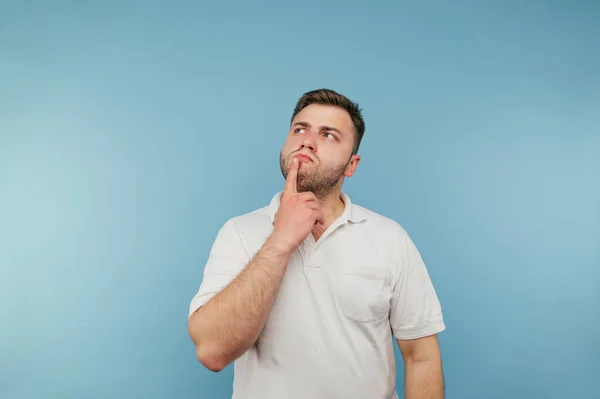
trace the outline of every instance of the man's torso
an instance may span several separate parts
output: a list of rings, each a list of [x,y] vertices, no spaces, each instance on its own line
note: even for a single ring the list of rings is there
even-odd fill
[[[340,220],[329,228],[317,241],[310,235],[292,255],[278,294],[262,332],[255,345],[235,363],[234,398],[359,398],[389,399],[395,394],[395,364],[389,316],[392,294],[392,283],[397,272],[394,248],[394,223],[353,204],[355,216],[352,220]],[[272,223],[265,213],[267,208],[236,218],[240,236],[250,254],[258,251],[272,231]]]

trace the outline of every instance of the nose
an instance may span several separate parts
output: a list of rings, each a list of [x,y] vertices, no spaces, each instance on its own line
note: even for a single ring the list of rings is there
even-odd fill
[[[316,143],[314,139],[312,134],[307,134],[304,138],[301,143],[301,149],[305,149],[305,148],[310,150],[314,153],[316,153],[317,147],[316,148]]]

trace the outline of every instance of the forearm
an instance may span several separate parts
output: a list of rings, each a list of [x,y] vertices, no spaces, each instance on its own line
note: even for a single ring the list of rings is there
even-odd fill
[[[195,344],[198,358],[206,367],[214,371],[219,371],[244,353],[254,344],[263,328],[265,322],[278,291],[291,254],[289,251],[280,249],[279,245],[273,239],[269,239],[248,265],[244,269],[229,285],[197,311],[190,319],[189,329],[191,338]]]
[[[409,362],[405,363],[405,399],[444,399],[444,380],[441,362],[438,358],[437,360],[432,360]]]

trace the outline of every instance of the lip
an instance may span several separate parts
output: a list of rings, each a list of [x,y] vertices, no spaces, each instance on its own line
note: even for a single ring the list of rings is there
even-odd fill
[[[313,161],[308,155],[302,154],[298,154],[293,157],[300,159],[298,160],[300,160],[304,162],[311,163],[313,163]]]

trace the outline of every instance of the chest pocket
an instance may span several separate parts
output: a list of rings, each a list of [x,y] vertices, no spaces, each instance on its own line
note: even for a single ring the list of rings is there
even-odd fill
[[[390,305],[391,291],[389,283],[389,271],[384,267],[380,267],[361,265],[352,265],[344,268],[340,277],[340,283],[339,287],[338,298],[342,312],[348,318],[360,322],[369,322],[379,320],[388,314]]]

